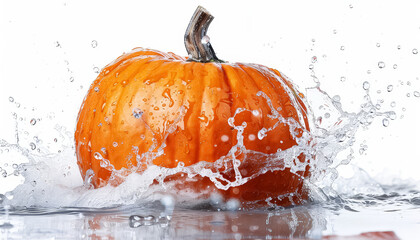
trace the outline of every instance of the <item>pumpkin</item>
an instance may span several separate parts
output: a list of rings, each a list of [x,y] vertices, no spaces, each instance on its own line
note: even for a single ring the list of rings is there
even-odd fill
[[[129,53],[124,54],[103,69],[91,86],[80,109],[75,134],[76,154],[82,177],[88,178],[95,188],[104,186],[109,183],[117,185],[131,172],[141,173],[152,165],[170,169],[182,165],[186,167],[201,163],[224,178],[220,185],[215,187],[213,178],[197,174],[192,181],[182,173],[167,177],[165,181],[179,180],[178,188],[188,188],[196,192],[201,192],[205,190],[217,191],[226,198],[235,197],[243,203],[267,204],[269,202],[279,205],[288,205],[299,202],[307,197],[303,187],[303,180],[310,175],[306,157],[302,154],[295,158],[294,163],[304,163],[304,167],[298,171],[291,171],[290,165],[276,170],[262,168],[267,167],[268,157],[297,145],[296,139],[309,129],[303,95],[299,93],[288,79],[278,71],[258,64],[230,63],[218,59],[206,35],[207,29],[214,17],[203,8],[198,7],[185,33],[185,44],[190,57],[184,57],[151,49],[137,48]],[[238,179],[238,171],[241,179],[248,179],[242,184],[226,185]],[[120,179],[111,173],[116,170],[120,170]]]

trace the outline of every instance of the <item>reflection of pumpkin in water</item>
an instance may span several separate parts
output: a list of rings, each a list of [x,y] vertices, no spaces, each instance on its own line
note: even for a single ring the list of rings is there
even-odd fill
[[[175,168],[181,161],[186,167],[200,162],[213,162],[225,156],[227,162],[233,156],[228,153],[238,142],[238,130],[233,127],[246,123],[243,133],[243,145],[254,153],[270,154],[296,146],[295,136],[299,137],[305,129],[309,129],[306,114],[306,108],[301,98],[289,81],[276,70],[254,64],[225,63],[217,58],[209,42],[203,41],[208,26],[213,17],[204,9],[199,7],[192,19],[185,37],[187,49],[190,55],[188,59],[169,53],[140,48],[122,56],[103,69],[92,85],[80,110],[75,137],[78,162],[83,178],[89,169],[93,170],[92,184],[97,188],[109,183],[111,174],[110,167],[104,166],[104,158],[116,169],[126,168],[128,172],[136,166],[138,172],[143,172],[151,163],[145,159],[152,159],[153,164],[168,168]],[[299,201],[302,192],[303,178],[308,176],[308,166],[301,171],[291,173],[289,168],[279,171],[269,171],[236,188],[220,191],[225,197],[234,197],[246,202],[264,200],[269,197],[275,198],[280,195],[295,193],[294,197],[272,202],[283,205],[289,205],[291,201]],[[242,176],[247,177],[258,171],[266,163],[264,158],[250,157],[250,152],[245,162],[244,152],[239,149],[235,153],[235,158],[242,161],[239,167]],[[198,192],[214,185],[208,178],[197,178],[195,183],[187,185]],[[235,174],[231,165],[225,165],[217,168],[226,180],[235,181]],[[228,124],[228,120],[235,115],[236,109],[248,109],[236,114],[233,124]],[[272,129],[261,136],[260,129]],[[294,161],[305,162],[304,155]],[[296,123],[294,128],[289,127],[290,123]],[[279,122],[279,118],[285,119],[285,123]],[[118,180],[110,181],[118,185]]]

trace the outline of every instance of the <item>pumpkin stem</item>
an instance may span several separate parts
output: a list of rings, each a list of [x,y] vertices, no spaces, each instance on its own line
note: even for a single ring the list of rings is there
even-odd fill
[[[184,36],[184,43],[188,53],[189,57],[188,61],[207,62],[224,62],[218,59],[210,43],[209,38],[206,34],[208,28],[210,24],[214,18],[206,9],[201,6],[198,6],[191,19]]]

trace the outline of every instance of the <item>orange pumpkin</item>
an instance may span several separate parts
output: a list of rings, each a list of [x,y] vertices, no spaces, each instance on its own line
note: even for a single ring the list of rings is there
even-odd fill
[[[303,131],[309,130],[305,105],[292,84],[278,71],[261,65],[223,62],[216,57],[212,48],[205,35],[209,24],[213,18],[204,8],[198,7],[186,32],[185,41],[189,58],[179,56],[154,50],[139,48],[121,56],[103,69],[91,86],[80,110],[75,135],[77,157],[82,176],[90,175],[93,187],[100,187],[109,183],[118,184],[123,180],[114,178],[110,180],[112,169],[126,169],[127,173],[135,171],[141,174],[150,164],[172,169],[182,162],[186,167],[202,162],[212,163],[218,161],[226,164],[210,167],[212,171],[220,173],[226,181],[235,181],[237,176],[232,161],[241,160],[238,168],[242,177],[248,177],[266,167],[267,160],[263,157],[296,145],[296,137],[300,137]],[[234,197],[245,203],[266,203],[266,199],[271,197],[273,204],[288,205],[306,198],[306,192],[302,191],[303,179],[309,175],[309,167],[293,173],[287,167],[281,170],[266,171],[239,186],[223,190],[215,188],[213,182],[207,177],[196,176],[194,180],[181,183],[177,188],[188,188],[198,192],[208,189],[217,190],[227,198]],[[181,174],[166,178],[167,181],[182,179]],[[295,133],[291,133],[290,122],[296,122]],[[305,158],[302,154],[295,161],[306,162]],[[279,116],[287,120],[283,123],[279,123]],[[291,197],[279,198],[277,196],[291,194]],[[246,127],[238,128],[242,123],[246,123]],[[265,136],[261,129],[267,129]],[[238,145],[238,140],[243,141],[242,145]]]

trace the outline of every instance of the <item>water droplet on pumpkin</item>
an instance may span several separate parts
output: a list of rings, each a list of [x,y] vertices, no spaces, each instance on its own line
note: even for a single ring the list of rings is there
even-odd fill
[[[415,47],[412,51],[413,54],[417,54],[418,52],[418,51]]]
[[[259,116],[260,112],[257,110],[253,110],[252,113],[254,116]]]
[[[35,125],[37,121],[35,120],[37,119],[32,118],[30,121],[31,126],[32,125]]]
[[[388,85],[387,87],[387,91],[390,92],[393,90],[393,85]]]
[[[267,136],[267,131],[269,131],[265,128],[261,128],[263,129],[259,130],[258,135],[258,139],[261,140],[265,137]]]
[[[210,42],[210,37],[206,35],[201,39],[201,43],[204,44],[206,44]]]
[[[94,39],[91,43],[92,48],[96,48],[98,44],[99,43],[95,40]]]
[[[35,150],[36,148],[36,147],[35,143],[32,142],[28,145],[30,145],[31,150]]]
[[[383,61],[379,61],[381,62],[378,62],[378,67],[381,69],[385,67],[385,63]]]
[[[389,125],[389,120],[386,118],[385,117],[382,121],[382,123],[384,127],[388,127]]]
[[[104,159],[103,158],[102,156],[99,152],[95,152],[94,154],[94,158],[100,160]]]
[[[368,90],[370,87],[370,83],[367,81],[366,80],[363,84],[363,88],[364,90]]]
[[[9,102],[14,102],[14,98],[13,97],[9,97]]]
[[[95,87],[94,90],[95,92],[99,92],[99,88],[97,87]]]
[[[229,136],[225,135],[222,135],[221,138],[222,143],[223,142],[227,142],[229,140]]]
[[[141,109],[135,108],[133,110],[133,116],[137,119],[138,119],[143,115],[143,111],[139,110]]]
[[[250,141],[254,141],[256,138],[257,137],[253,134],[250,134],[248,137],[248,138]]]
[[[118,143],[117,142],[113,142],[113,147],[117,147],[118,145]]]

